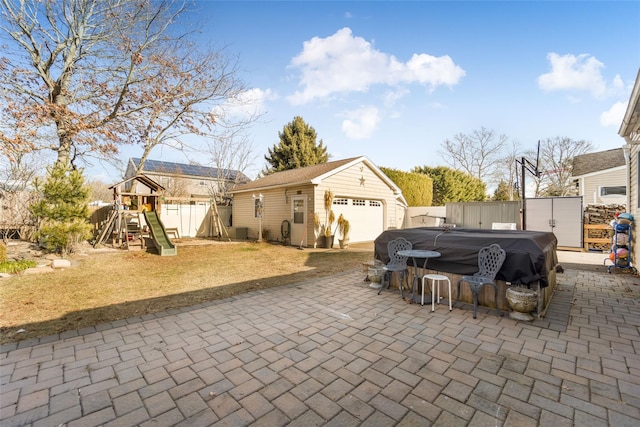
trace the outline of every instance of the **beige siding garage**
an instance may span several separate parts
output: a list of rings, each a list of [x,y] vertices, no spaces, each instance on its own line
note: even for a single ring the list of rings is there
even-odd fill
[[[277,241],[284,240],[280,231],[283,220],[288,220],[291,225],[291,245],[314,246],[317,236],[314,226],[314,215],[318,217],[321,224],[325,224],[328,213],[324,207],[324,192],[330,190],[334,195],[334,202],[332,206],[336,219],[342,213],[351,225],[350,242],[372,241],[383,231],[389,228],[401,228],[403,217],[402,213],[407,204],[398,187],[378,168],[365,157],[356,157],[308,167],[279,172],[238,187],[234,190],[233,213],[233,227],[248,227],[250,238],[258,236],[259,220],[254,216],[252,195],[264,194],[264,206],[262,222],[263,230],[268,229],[268,240]],[[336,227],[335,221],[331,228],[333,233]]]

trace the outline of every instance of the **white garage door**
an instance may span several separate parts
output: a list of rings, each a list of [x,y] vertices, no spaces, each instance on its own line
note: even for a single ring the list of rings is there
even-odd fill
[[[381,201],[364,199],[339,198],[335,198],[333,202],[333,209],[336,219],[342,214],[350,223],[350,242],[356,242],[373,241],[382,233],[384,221],[383,205]],[[339,233],[337,233],[336,239],[340,238]]]

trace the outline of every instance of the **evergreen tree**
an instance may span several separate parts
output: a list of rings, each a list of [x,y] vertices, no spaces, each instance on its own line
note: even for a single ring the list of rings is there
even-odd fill
[[[512,200],[510,193],[510,191],[508,184],[503,180],[501,180],[498,185],[495,191],[494,190],[493,200],[496,201],[508,201]],[[514,191],[511,191],[512,195]]]
[[[485,201],[486,185],[479,179],[461,171],[442,166],[436,167],[423,166],[414,168],[413,172],[426,174],[433,179],[433,206],[443,206],[448,202]]]
[[[315,129],[307,124],[300,116],[295,116],[293,121],[284,126],[283,131],[279,133],[280,143],[268,149],[269,154],[264,157],[268,164],[262,173],[265,175],[276,172],[319,164],[326,163],[329,159],[329,155],[322,141],[316,143],[317,135]]]
[[[91,227],[87,220],[89,216],[88,199],[90,192],[90,187],[85,185],[82,171],[72,170],[57,163],[52,167],[47,168],[47,178],[45,182],[35,181],[35,186],[41,197],[39,201],[30,207],[30,212],[38,219],[39,228],[36,234],[39,243],[47,250],[65,255],[73,251],[75,245],[81,241],[89,238]]]

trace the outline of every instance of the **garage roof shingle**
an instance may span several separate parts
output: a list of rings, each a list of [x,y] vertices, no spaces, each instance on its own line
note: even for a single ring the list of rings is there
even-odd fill
[[[361,158],[362,157],[354,157],[311,166],[283,171],[271,174],[253,181],[236,187],[232,192],[242,192],[260,188],[269,188],[295,184],[306,184],[310,183],[315,179],[343,166]]]

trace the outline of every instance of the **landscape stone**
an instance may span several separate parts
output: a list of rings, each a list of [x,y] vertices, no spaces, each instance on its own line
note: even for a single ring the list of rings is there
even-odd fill
[[[52,262],[51,267],[55,269],[60,268],[67,268],[71,267],[71,263],[69,260],[65,259],[61,259],[57,258],[59,259],[54,259]]]

